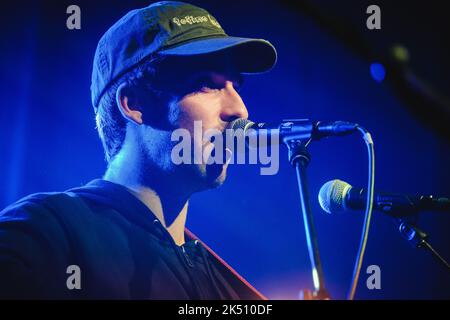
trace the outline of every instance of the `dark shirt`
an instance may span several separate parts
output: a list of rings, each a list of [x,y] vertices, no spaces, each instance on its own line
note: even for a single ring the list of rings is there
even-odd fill
[[[170,235],[146,206],[123,186],[99,179],[81,187],[58,193],[41,193],[28,196],[3,210],[0,214],[0,298],[77,299],[260,299],[265,298],[260,294],[203,243],[197,239],[186,229],[186,243],[182,246],[177,246]],[[68,288],[67,281],[75,272],[67,267],[73,265],[79,267],[79,283],[82,289]]]

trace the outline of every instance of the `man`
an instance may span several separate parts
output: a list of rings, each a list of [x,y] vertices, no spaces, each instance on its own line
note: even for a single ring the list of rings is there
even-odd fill
[[[144,8],[131,11],[111,27],[100,40],[94,58],[91,92],[99,134],[103,144],[108,165],[105,176],[82,187],[59,193],[44,193],[31,195],[6,208],[0,215],[0,296],[8,298],[119,299],[263,299],[261,295],[214,253],[185,229],[189,198],[193,193],[219,186],[225,181],[227,164],[208,164],[203,158],[201,162],[174,164],[172,150],[177,142],[172,140],[172,132],[181,129],[192,134],[192,147],[213,152],[212,142],[195,138],[195,122],[201,123],[202,132],[212,128],[223,132],[232,120],[248,117],[248,112],[238,92],[243,74],[268,71],[276,62],[276,50],[265,40],[228,37],[214,17],[201,8],[179,2],[159,2]]]

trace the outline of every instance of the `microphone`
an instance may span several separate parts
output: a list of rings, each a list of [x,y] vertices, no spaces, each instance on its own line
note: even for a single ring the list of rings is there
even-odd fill
[[[420,195],[416,196],[399,194],[381,193],[374,193],[373,208],[395,217],[400,217],[414,214],[423,211],[433,211],[450,212],[450,199],[446,198],[436,198],[432,196],[428,196]],[[319,192],[318,198],[321,208],[328,213],[339,213],[350,210],[360,210],[366,208],[366,190],[362,188],[356,188],[345,182],[337,179],[329,181],[322,186]]]
[[[234,131],[239,129],[243,130],[244,135],[250,137],[255,137],[254,138],[263,136],[269,138],[277,135],[283,142],[287,139],[292,139],[307,140],[312,139],[316,140],[330,136],[336,136],[349,134],[353,132],[357,129],[358,125],[353,123],[341,121],[327,122],[314,122],[308,119],[298,119],[284,120],[280,123],[256,123],[247,119],[240,118],[233,121],[228,125],[228,129]],[[267,139],[269,142],[271,139]]]

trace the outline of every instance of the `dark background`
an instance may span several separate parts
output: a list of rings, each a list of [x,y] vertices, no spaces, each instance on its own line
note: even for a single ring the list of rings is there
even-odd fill
[[[190,1],[210,11],[217,18],[228,34],[268,39],[277,47],[279,58],[277,66],[268,74],[247,78],[242,94],[250,113],[250,118],[259,121],[277,121],[286,118],[308,118],[326,120],[346,120],[360,123],[370,130],[375,141],[376,171],[375,187],[379,190],[417,194],[450,195],[450,159],[447,114],[439,114],[432,105],[399,89],[397,71],[386,62],[386,79],[382,82],[375,81],[370,74],[370,63],[384,60],[393,44],[401,44],[409,50],[409,68],[436,90],[449,95],[449,71],[448,20],[443,1],[311,1],[317,12],[303,2],[296,6],[285,1]],[[101,144],[97,136],[89,91],[92,61],[98,39],[113,23],[130,10],[151,3],[146,1],[31,1],[17,0],[1,4],[0,97],[0,208],[30,193],[64,190],[102,176],[105,166]],[[190,204],[188,227],[263,293],[273,299],[297,299],[299,290],[313,287],[294,171],[287,162],[286,150],[282,149],[279,174],[272,176],[260,176],[258,166],[232,166],[227,183],[222,188],[195,195]],[[326,139],[311,146],[312,161],[308,169],[310,190],[327,285],[333,298],[343,299],[348,291],[364,215],[358,212],[332,216],[323,213],[316,200],[321,184],[337,177],[359,187],[367,183],[367,158],[365,146],[358,135],[349,137]],[[425,252],[413,248],[400,235],[389,217],[375,213],[356,297],[360,299],[450,299],[450,275]],[[430,241],[443,256],[450,260],[449,215],[423,212],[418,223],[430,236]],[[366,7],[371,4],[380,5],[382,14],[382,29],[370,31],[366,27]],[[373,263],[381,267],[381,290],[367,290],[365,269]],[[68,30],[66,8],[72,4],[80,5],[82,16],[82,30]]]

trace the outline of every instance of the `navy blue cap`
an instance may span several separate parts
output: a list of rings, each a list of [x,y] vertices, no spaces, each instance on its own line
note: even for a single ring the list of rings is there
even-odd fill
[[[182,2],[163,1],[152,4],[144,8],[133,10],[128,13],[118,21],[103,35],[98,44],[94,58],[91,88],[91,97],[93,106],[96,110],[100,99],[108,88],[115,80],[138,64],[151,57],[164,56],[193,56],[213,53],[221,51],[236,55],[233,59],[237,62],[238,71],[245,74],[266,72],[275,65],[277,57],[276,51],[272,44],[266,40],[235,37],[228,36],[214,17],[204,9]]]

